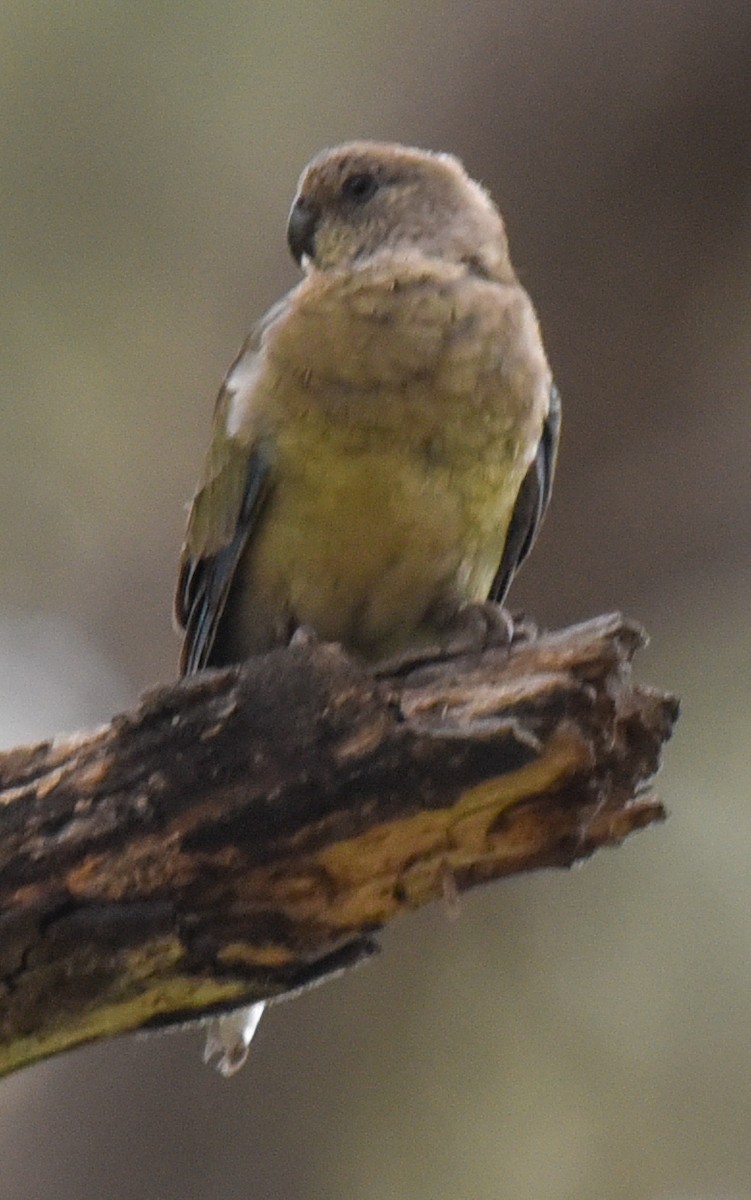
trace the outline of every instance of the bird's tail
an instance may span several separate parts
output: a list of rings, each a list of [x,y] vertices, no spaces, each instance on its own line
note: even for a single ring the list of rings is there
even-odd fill
[[[223,1076],[228,1077],[240,1069],[246,1060],[250,1043],[266,1006],[265,1002],[260,1002],[247,1007],[238,1009],[225,1016],[212,1020],[209,1024],[203,1058],[205,1063],[209,1063],[217,1056],[216,1067]]]

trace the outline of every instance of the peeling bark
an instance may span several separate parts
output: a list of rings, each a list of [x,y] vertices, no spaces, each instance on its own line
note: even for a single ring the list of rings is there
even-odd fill
[[[542,867],[567,866],[665,816],[648,786],[679,710],[673,698],[633,683],[630,662],[644,637],[638,627],[616,615],[471,656],[446,658],[390,676],[376,677],[331,645],[312,643],[273,652],[228,670],[206,673],[148,693],[137,708],[96,731],[16,749],[0,756],[0,1075],[89,1040],[196,1019],[260,999],[279,997],[327,977],[373,953],[376,932],[398,914],[495,878]]]

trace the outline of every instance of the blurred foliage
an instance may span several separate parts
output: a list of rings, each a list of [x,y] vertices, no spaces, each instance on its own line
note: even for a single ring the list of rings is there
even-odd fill
[[[0,737],[4,743],[104,719],[147,684],[174,674],[177,644],[169,622],[174,561],[219,379],[251,321],[296,278],[284,245],[285,216],[299,170],[318,148],[356,135],[388,138],[456,151],[492,189],[506,214],[514,259],[537,304],[566,407],[559,477],[545,531],[511,598],[549,624],[620,606],[647,623],[654,640],[640,670],[684,695],[685,711],[660,788],[673,814],[668,825],[573,874],[525,878],[469,899],[456,925],[438,911],[415,918],[389,936],[383,961],[270,1014],[247,1068],[229,1085],[200,1067],[197,1038],[163,1038],[92,1049],[5,1082],[2,1092],[0,1200],[234,1197],[471,1200],[725,1200],[749,1195],[749,963],[751,959],[747,719],[751,667],[748,609],[751,508],[748,285],[751,268],[751,9],[736,0],[675,0],[599,5],[592,0],[452,0],[265,4],[6,0],[0,11],[0,219],[3,228],[0,646]]]

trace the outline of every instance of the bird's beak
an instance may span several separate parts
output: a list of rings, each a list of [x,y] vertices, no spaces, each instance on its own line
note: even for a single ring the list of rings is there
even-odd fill
[[[315,256],[315,235],[319,217],[319,213],[316,207],[302,197],[298,197],[294,202],[290,212],[287,230],[287,239],[290,251],[298,265],[302,265],[304,257],[313,260]]]

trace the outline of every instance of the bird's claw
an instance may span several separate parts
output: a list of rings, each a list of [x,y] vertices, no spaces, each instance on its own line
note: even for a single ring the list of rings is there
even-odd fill
[[[521,615],[513,615],[494,601],[465,604],[447,623],[441,636],[434,641],[421,646],[411,647],[378,663],[377,674],[385,676],[404,674],[411,670],[444,658],[478,654],[492,648],[509,648],[514,644],[532,639],[536,634],[536,627]]]

